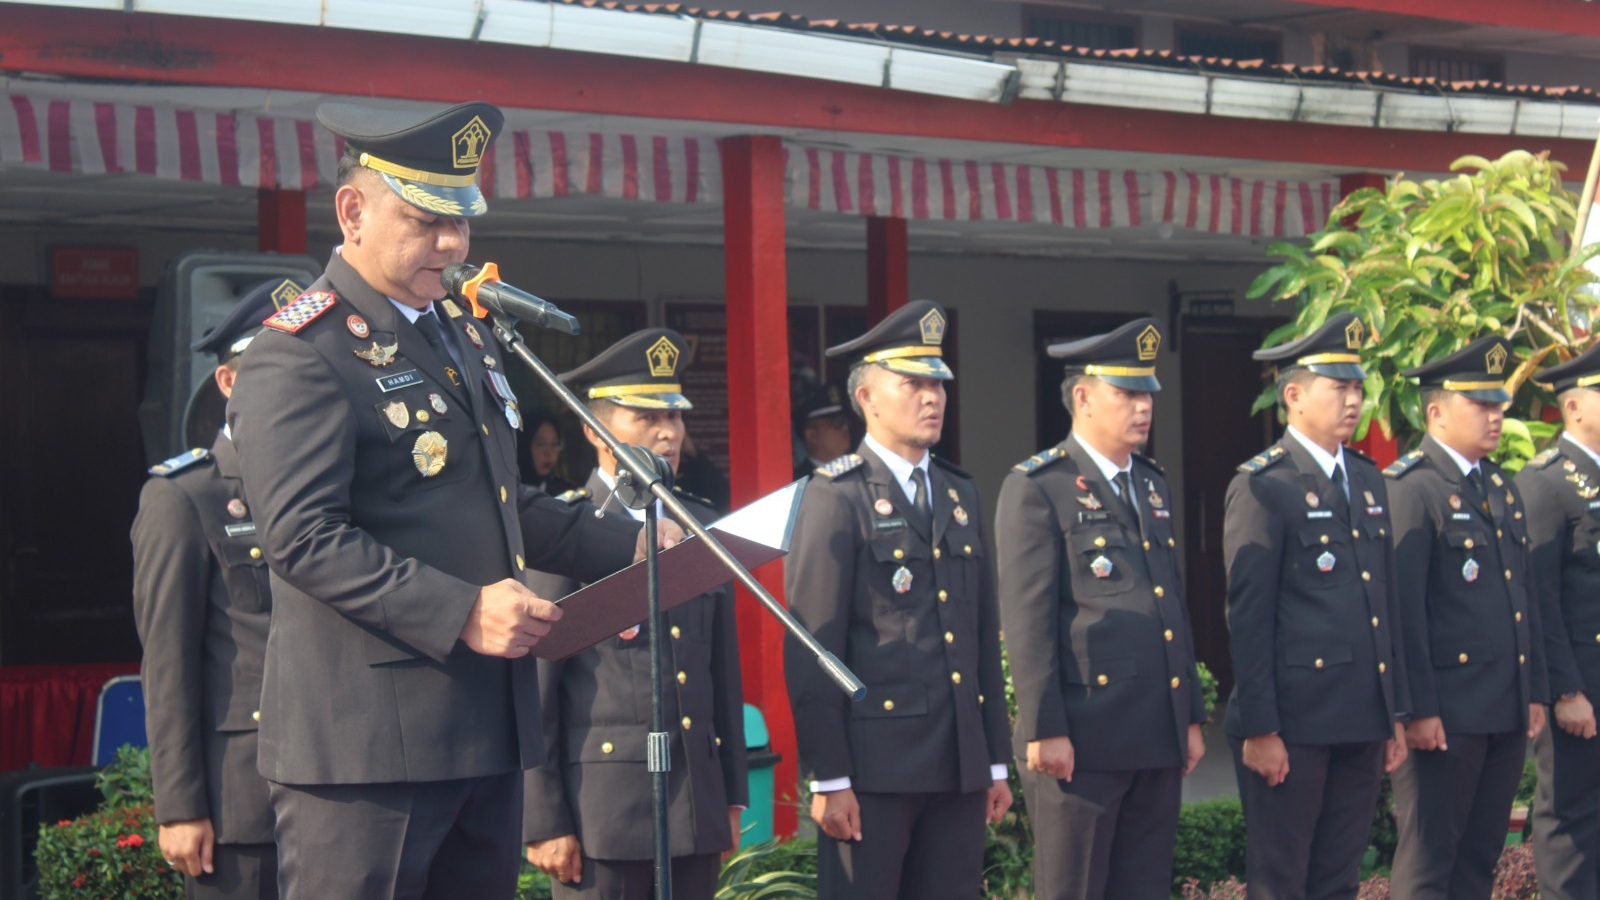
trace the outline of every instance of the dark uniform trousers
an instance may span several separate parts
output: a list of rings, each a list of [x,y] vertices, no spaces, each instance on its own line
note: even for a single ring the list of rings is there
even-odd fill
[[[131,536],[135,563],[134,610],[145,652],[142,667],[157,822],[166,823],[209,817],[214,831],[213,873],[185,879],[187,896],[198,898],[276,898],[277,892],[273,823],[266,782],[257,771],[257,713],[271,606],[267,568],[259,549],[232,442],[220,433],[210,451],[197,451],[164,463],[144,488]]]
[[[819,781],[848,777],[862,808],[862,846],[821,838],[818,851],[819,896],[844,900],[935,900],[978,896],[984,848],[984,799],[993,782],[990,766],[1008,761],[1010,748],[999,653],[999,617],[977,489],[967,474],[935,456],[929,469],[931,523],[921,519],[886,465],[867,448],[820,468],[805,492],[786,567],[786,593],[794,616],[864,681],[869,696],[852,704],[798,642],[785,644],[785,671],[796,727],[802,778]]]
[[[1531,565],[1538,591],[1550,694],[1552,698],[1582,691],[1592,704],[1600,699],[1600,548],[1600,469],[1588,453],[1564,437],[1529,463],[1515,479],[1526,501]],[[1538,787],[1533,810],[1533,844],[1541,895],[1548,900],[1600,900],[1600,739],[1580,739],[1558,728],[1553,716],[1535,742],[1538,771]]]
[[[1354,898],[1359,888],[1359,867],[1381,783],[1384,745],[1408,702],[1407,671],[1399,642],[1399,611],[1386,484],[1371,460],[1345,447],[1348,499],[1297,437],[1289,436],[1241,466],[1227,493],[1224,528],[1230,638],[1236,681],[1225,724],[1235,764],[1247,826],[1247,878],[1250,898]],[[1279,735],[1289,756],[1290,776],[1276,788],[1243,764],[1244,740],[1267,734]]]
[[[614,636],[564,661],[538,661],[546,762],[526,773],[522,835],[526,843],[576,834],[583,854],[582,878],[576,885],[553,882],[555,897],[644,900],[654,895],[652,780],[646,768],[646,739],[651,720],[648,635],[642,628],[634,638]],[[673,860],[673,896],[687,900],[711,900],[723,852],[733,845],[728,808],[749,805],[737,633],[731,588],[724,585],[664,614],[663,713],[671,739],[668,796],[669,851]],[[540,596],[556,600],[578,588],[576,581],[538,572],[530,585]],[[575,504],[585,497],[604,508],[611,490],[596,472],[584,489],[560,497]],[[716,519],[714,508],[680,491],[679,498],[702,523]]]
[[[1192,636],[1177,567],[1168,485],[1154,462],[1136,455],[1130,469],[1137,513],[1132,512],[1076,438],[1072,437],[1016,466],[1003,484],[996,518],[1001,604],[1019,712],[1013,741],[1020,754],[1029,741],[1065,736],[1073,742],[1076,764],[1071,782],[1023,770],[1022,781],[1035,842],[1034,881],[1038,898],[1159,898],[1168,896],[1189,726],[1205,721],[1204,701],[1196,673]]]
[[[1412,718],[1441,717],[1449,750],[1413,751],[1393,777],[1399,840],[1391,882],[1396,895],[1423,900],[1484,900],[1490,896],[1494,869],[1503,848],[1506,825],[1525,756],[1528,706],[1548,701],[1537,601],[1528,560],[1527,520],[1517,487],[1489,460],[1480,461],[1484,489],[1475,487],[1440,443],[1427,436],[1419,447],[1389,467],[1405,644],[1412,689]]]
[[[629,564],[639,525],[593,514],[518,484],[512,401],[492,378],[505,363],[483,327],[443,304],[434,305],[460,362],[434,352],[422,332],[336,254],[310,292],[278,313],[249,348],[228,412],[272,580],[274,604],[262,690],[259,767],[274,786],[282,890],[285,900],[417,896],[510,896],[520,864],[521,771],[543,760],[535,660],[507,660],[475,654],[458,637],[482,585],[527,576],[531,566],[593,581]]]

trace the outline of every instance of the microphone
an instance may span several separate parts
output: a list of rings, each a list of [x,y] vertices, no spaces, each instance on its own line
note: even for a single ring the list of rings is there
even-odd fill
[[[530,321],[536,325],[575,335],[580,333],[579,321],[548,301],[500,281],[496,264],[491,262],[481,267],[463,263],[452,263],[445,266],[440,281],[450,296],[466,300],[471,306],[472,316],[482,319],[491,311],[513,318]]]

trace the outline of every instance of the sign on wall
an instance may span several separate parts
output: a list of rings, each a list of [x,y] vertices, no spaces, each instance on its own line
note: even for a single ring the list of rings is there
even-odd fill
[[[50,290],[53,297],[65,299],[136,299],[138,295],[138,250],[131,248],[97,247],[55,247],[51,249]]]

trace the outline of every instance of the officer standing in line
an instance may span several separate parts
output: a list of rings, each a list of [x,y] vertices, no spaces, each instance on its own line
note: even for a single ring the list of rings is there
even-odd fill
[[[484,102],[437,110],[383,110],[344,104],[319,106],[318,121],[345,140],[333,203],[343,240],[312,289],[270,318],[250,349],[228,411],[272,584],[274,604],[262,690],[259,767],[270,782],[283,900],[510,897],[521,865],[522,771],[543,761],[535,668],[530,651],[560,617],[560,609],[526,587],[528,565],[592,581],[620,569],[639,553],[643,530],[627,516],[600,518],[519,483],[515,436],[522,414],[489,329],[444,296],[440,271],[467,258],[471,218],[487,210],[476,169],[503,122],[499,110]],[[668,546],[682,532],[664,522]]]
[[[837,900],[969,900],[980,893],[986,821],[996,823],[1012,803],[1006,780],[1010,754],[993,577],[977,489],[966,472],[928,452],[942,433],[949,368],[941,357],[947,319],[938,304],[919,300],[897,310],[861,337],[826,351],[852,360],[847,395],[868,429],[859,450],[818,469],[804,496],[786,566],[786,594],[797,619],[861,678],[870,693],[854,705],[797,642],[785,643],[785,673],[795,721],[802,776],[811,780],[813,818],[824,833],[818,848],[819,896]]]
[[[271,602],[268,579],[230,435],[224,428],[210,448],[188,451],[151,468],[132,530],[135,622],[145,650],[141,668],[160,850],[167,863],[184,874],[187,898],[277,898],[277,865],[267,784],[256,768],[257,721]],[[303,288],[290,279],[274,279],[249,291],[220,323],[190,346],[195,352],[214,354],[219,362],[205,390],[215,390],[224,401],[232,394],[242,354],[260,328],[262,320],[299,296]]]
[[[564,661],[538,661],[546,761],[525,774],[524,833],[529,861],[552,876],[554,897],[647,900],[654,894],[652,780],[645,764],[652,705],[649,646],[637,625]],[[673,894],[686,900],[709,900],[714,895],[722,853],[738,846],[741,810],[749,805],[742,688],[732,587],[726,584],[663,614],[668,636],[662,673],[664,714],[672,738],[668,812]],[[680,364],[687,359],[687,343],[675,330],[652,328],[629,335],[581,367],[559,376],[621,441],[664,457],[677,470],[684,431],[682,411],[693,408],[679,385]],[[618,460],[588,427],[584,428],[600,463],[585,485],[558,498],[574,504],[587,499],[614,514],[643,519],[646,513],[611,501]],[[540,596],[558,599],[578,588],[576,581],[536,572],[529,585]],[[674,489],[689,511],[706,524],[718,517],[710,503]]]
[[[1411,755],[1393,777],[1399,838],[1391,881],[1397,896],[1422,900],[1487,900],[1503,845],[1507,819],[1523,767],[1527,743],[1543,728],[1548,697],[1537,599],[1528,560],[1528,523],[1516,484],[1487,457],[1499,443],[1504,406],[1512,399],[1504,387],[1512,346],[1501,336],[1486,336],[1452,355],[1402,374],[1419,379],[1428,432],[1421,445],[1388,467],[1403,635],[1411,688],[1411,718],[1405,731]]]
[[[1179,575],[1168,485],[1157,463],[1137,452],[1149,439],[1161,333],[1155,320],[1144,317],[1106,334],[1047,348],[1067,366],[1061,394],[1074,423],[1069,438],[1015,466],[1001,489],[996,524],[1000,598],[1019,712],[1014,741],[1026,749],[1022,779],[1035,843],[1034,888],[1040,899],[1161,898],[1169,893],[1183,778],[1203,756],[1204,699],[1196,671],[1192,636]]]
[[[828,384],[819,388],[804,400],[795,412],[795,433],[800,436],[807,456],[795,466],[794,477],[799,479],[849,453],[851,448],[850,420],[843,389],[838,384]]]
[[[1224,537],[1230,641],[1236,679],[1225,725],[1234,759],[1247,826],[1247,883],[1250,898],[1355,898],[1359,888],[1359,870],[1384,772],[1394,771],[1406,754],[1400,726],[1408,696],[1391,541],[1391,517],[1383,479],[1371,459],[1344,445],[1359,424],[1365,373],[1359,363],[1365,325],[1348,313],[1336,315],[1303,339],[1254,353],[1253,358],[1278,363],[1277,394],[1289,425],[1282,440],[1241,465],[1226,495]]]
[[[1596,740],[1596,718],[1590,692],[1600,685],[1600,512],[1600,349],[1599,345],[1568,362],[1545,370],[1538,378],[1557,394],[1565,430],[1561,437],[1533,459],[1514,479],[1525,499],[1530,561],[1540,604],[1540,621],[1554,720],[1535,740],[1539,782],[1533,810],[1533,846],[1541,897],[1551,900],[1600,900],[1600,741]]]

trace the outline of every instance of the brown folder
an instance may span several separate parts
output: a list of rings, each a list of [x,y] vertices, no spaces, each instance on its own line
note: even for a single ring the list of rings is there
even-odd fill
[[[563,660],[648,619],[647,566],[643,560],[557,600],[564,617],[533,647],[533,654],[543,659]],[[806,480],[802,478],[708,525],[708,530],[745,567],[752,570],[787,554]],[[733,573],[715,556],[704,541],[692,536],[659,555],[660,606],[663,613],[734,579]]]

